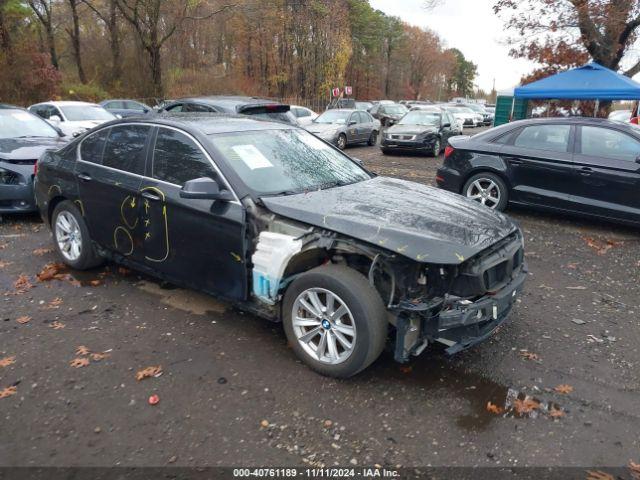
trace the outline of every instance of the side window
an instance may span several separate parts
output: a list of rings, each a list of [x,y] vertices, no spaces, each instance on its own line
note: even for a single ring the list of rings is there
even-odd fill
[[[39,106],[33,107],[32,112],[45,119],[49,119],[47,106],[43,105]]]
[[[581,152],[585,155],[635,162],[640,155],[640,142],[629,135],[615,130],[604,128],[588,126],[582,126],[581,141]]]
[[[377,113],[379,109],[379,104],[375,104],[370,110],[370,113],[373,115],[377,114]]]
[[[183,110],[183,104],[177,104],[175,105],[170,106],[164,110],[172,112],[182,112]]]
[[[58,116],[62,122],[64,119],[61,113],[57,107],[53,106],[49,106],[48,109],[48,118],[50,118],[52,116]]]
[[[140,104],[136,102],[130,101],[125,101],[127,102],[123,102],[126,109],[142,112],[145,110],[145,109],[142,104]]]
[[[110,129],[103,129],[89,136],[83,140],[80,146],[80,158],[84,161],[102,165],[102,158],[105,145]]]
[[[199,104],[185,104],[184,108],[183,106],[183,111],[188,112],[196,113],[200,113],[215,112],[215,111],[216,110],[211,107]]]
[[[568,148],[570,129],[570,125],[536,125],[523,128],[513,144],[518,147],[558,152],[567,152]]]
[[[362,112],[357,112],[358,119],[359,123],[365,123],[369,122],[367,115]]]
[[[145,154],[145,145],[150,131],[150,127],[141,125],[124,125],[112,127],[104,150],[103,161],[103,165],[108,167],[139,175],[144,174]]]
[[[184,134],[176,130],[161,128],[158,133],[153,156],[153,178],[170,183],[182,186],[187,181],[203,177],[218,178],[216,173],[210,162],[196,143]]]
[[[125,107],[125,102],[121,101],[113,101],[111,102],[110,102],[105,105],[105,108],[110,109],[108,108],[115,109],[124,109]]]

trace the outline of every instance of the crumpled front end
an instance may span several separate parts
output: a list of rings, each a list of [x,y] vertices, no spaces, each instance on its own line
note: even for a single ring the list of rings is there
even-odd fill
[[[445,344],[447,353],[454,354],[486,340],[506,321],[523,288],[527,273],[521,232],[517,231],[483,252],[463,263],[456,269],[443,267],[436,271],[440,281],[439,289],[444,294],[400,300],[392,309],[395,319],[396,332],[395,357],[397,361],[407,361],[410,355],[418,355],[431,343]],[[433,279],[433,265],[430,272],[422,277],[425,284]]]

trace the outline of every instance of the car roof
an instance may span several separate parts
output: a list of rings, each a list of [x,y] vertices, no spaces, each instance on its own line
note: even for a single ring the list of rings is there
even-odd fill
[[[151,117],[145,116],[117,120],[109,123],[115,125],[122,123],[150,123],[196,130],[205,135],[244,131],[267,130],[281,130],[296,129],[297,127],[281,122],[268,120],[251,116],[213,113],[162,113]]]
[[[115,98],[113,99],[106,99],[100,102],[100,105],[110,102],[119,101],[129,101],[139,103],[144,103],[134,99],[120,98]]]
[[[20,107],[8,104],[0,103],[0,109],[16,109],[25,110],[21,107]]]
[[[274,100],[258,97],[243,96],[223,95],[219,95],[217,96],[209,96],[189,97],[177,99],[173,102],[195,102],[209,104],[213,106],[220,106],[230,108],[234,108],[240,105],[251,104],[282,104],[281,102]]]
[[[328,110],[325,112],[322,113],[331,112],[347,112],[351,113],[352,112],[360,111],[362,110],[355,109],[337,108],[339,109],[334,109]]]
[[[90,102],[78,101],[48,101],[44,102],[41,102],[31,106],[49,104],[56,106],[94,106],[98,105],[99,107],[99,104],[94,103]]]

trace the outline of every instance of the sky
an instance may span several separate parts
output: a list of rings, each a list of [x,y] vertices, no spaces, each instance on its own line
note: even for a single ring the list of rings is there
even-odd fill
[[[506,36],[502,20],[495,15],[492,10],[493,0],[446,0],[431,10],[423,9],[424,0],[369,0],[372,7],[390,15],[397,16],[411,25],[428,28],[436,32],[444,42],[446,47],[459,49],[467,59],[478,65],[478,75],[475,81],[478,87],[490,92],[494,79],[497,91],[511,88],[519,84],[520,78],[535,68],[535,63],[522,59],[513,59],[508,55],[510,48],[506,43]]]

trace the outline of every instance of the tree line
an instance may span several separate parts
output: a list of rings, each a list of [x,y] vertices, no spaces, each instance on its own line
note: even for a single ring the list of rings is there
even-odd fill
[[[331,88],[351,85],[358,99],[400,98],[413,99],[441,99],[472,94],[476,67],[457,50],[447,48],[435,32],[409,25],[397,18],[373,9],[366,0],[0,0],[0,102],[26,104],[58,97],[97,100],[108,97],[163,99],[189,95],[225,93],[249,94],[281,98],[327,99]]]

